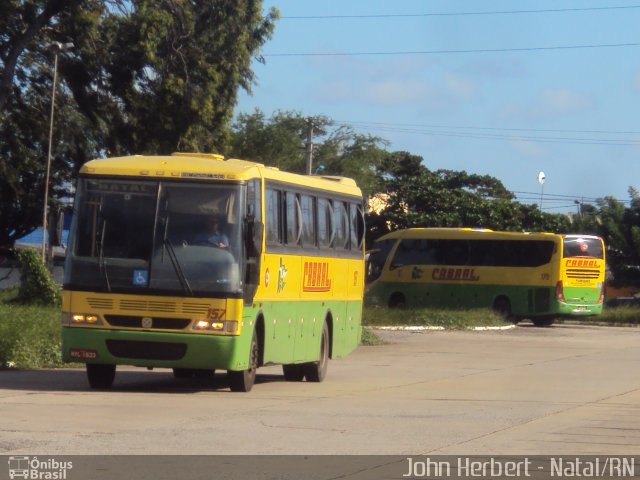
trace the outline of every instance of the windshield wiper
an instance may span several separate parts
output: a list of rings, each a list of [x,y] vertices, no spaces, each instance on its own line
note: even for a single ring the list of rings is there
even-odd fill
[[[193,291],[188,280],[185,275],[181,265],[178,259],[174,248],[170,240],[165,236],[162,244],[166,247],[169,254],[169,258],[178,278],[181,285],[185,291],[188,295],[193,296]]]
[[[99,270],[105,280],[108,292],[111,292],[111,287],[108,275],[107,266],[104,256],[104,239],[106,230],[106,226],[107,222],[103,218],[102,223],[102,227],[100,237],[98,257]]]

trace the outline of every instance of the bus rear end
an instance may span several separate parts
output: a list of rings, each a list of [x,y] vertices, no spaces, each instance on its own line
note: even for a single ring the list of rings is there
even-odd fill
[[[558,314],[572,316],[582,316],[597,315],[602,312],[604,296],[605,266],[605,252],[603,240],[597,236],[579,235],[564,235],[562,245],[563,249],[560,272],[560,278],[557,283],[556,290],[556,298],[558,306]]]

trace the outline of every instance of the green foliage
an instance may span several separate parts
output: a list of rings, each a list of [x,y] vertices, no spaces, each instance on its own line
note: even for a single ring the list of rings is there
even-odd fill
[[[229,124],[239,88],[250,89],[255,79],[250,65],[272,33],[279,12],[274,9],[263,15],[261,0],[220,0],[213,2],[161,0],[36,0],[2,2],[0,6],[0,163],[0,247],[13,245],[16,239],[34,230],[41,219],[45,166],[47,156],[54,55],[50,48],[52,42],[73,42],[73,49],[58,55],[58,83],[52,152],[51,207],[64,192],[63,187],[88,159],[135,153],[170,153],[174,151],[224,151],[229,140]]]
[[[619,306],[617,307],[605,307],[602,314],[596,317],[589,317],[598,323],[603,322],[613,324],[631,324],[636,325],[640,324],[640,308],[631,306]]]
[[[464,171],[439,170],[433,171],[424,166],[422,158],[406,152],[395,152],[379,163],[377,170],[386,200],[384,210],[368,215],[368,223],[371,228],[367,239],[368,243],[388,231],[413,227],[470,227],[512,231],[542,231],[567,232],[570,228],[570,222],[565,216],[543,213],[535,206],[523,205],[515,201],[513,196],[498,179],[485,175],[470,174]]]
[[[622,203],[611,197],[600,198],[597,203],[598,207],[595,225],[592,229],[604,238],[607,249],[607,263],[612,273],[613,278],[611,282],[615,286],[634,285],[640,285],[640,196],[634,188],[629,187],[630,202],[629,207],[625,207]]]
[[[256,161],[291,172],[305,173],[305,145],[308,127],[307,120],[300,112],[277,112],[268,120],[261,111],[257,110],[251,114],[241,114],[233,125],[230,156]],[[323,166],[322,175],[330,175],[345,176],[356,180],[367,196],[377,191],[380,183],[376,173],[375,167],[388,153],[382,148],[386,143],[382,138],[360,134],[345,126],[334,127],[333,122],[323,117],[314,117],[313,154],[313,169]]]
[[[370,346],[382,345],[385,342],[381,338],[374,333],[371,328],[364,327],[362,331],[361,345]]]
[[[20,305],[15,301],[18,295],[18,289],[0,291],[0,368],[35,368],[52,367],[62,365],[60,346],[60,317],[59,308],[50,306]]]
[[[53,280],[49,271],[43,263],[39,252],[33,249],[24,249],[22,250],[17,250],[16,254],[21,272],[21,281],[16,301],[23,304],[36,304],[58,306],[61,301],[61,292],[59,287]]]

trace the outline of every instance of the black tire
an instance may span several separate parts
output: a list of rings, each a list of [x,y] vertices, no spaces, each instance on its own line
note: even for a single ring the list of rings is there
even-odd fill
[[[512,317],[511,309],[511,305],[509,299],[505,297],[498,297],[494,302],[492,308],[494,312],[500,316],[506,321],[511,321]]]
[[[322,382],[326,376],[329,359],[329,330],[326,321],[324,322],[320,344],[320,356],[318,361],[308,363],[304,364],[304,373],[307,381],[312,382]]]
[[[283,364],[282,366],[284,377],[286,381],[295,382],[299,382],[303,380],[305,375],[305,368],[304,364]]]
[[[532,320],[533,324],[537,327],[547,327],[551,326],[554,322],[555,318],[551,316],[539,316],[541,317],[536,317],[532,318]]]
[[[400,309],[405,308],[406,304],[406,300],[404,295],[402,293],[396,292],[391,295],[391,296],[388,303],[389,308],[398,308]]]
[[[110,389],[115,379],[116,365],[100,364],[88,364],[86,366],[87,377],[90,387],[96,389]]]
[[[194,373],[194,370],[189,368],[173,368],[173,373],[175,378],[181,378],[179,379],[189,378],[193,377]]]
[[[249,357],[249,368],[241,371],[229,370],[227,372],[227,377],[231,391],[236,392],[249,392],[252,388],[254,384],[258,365],[259,354],[259,350],[256,333],[254,330],[251,342]]]
[[[215,370],[213,369],[194,369],[193,373],[196,379],[210,379],[214,377],[215,375]]]

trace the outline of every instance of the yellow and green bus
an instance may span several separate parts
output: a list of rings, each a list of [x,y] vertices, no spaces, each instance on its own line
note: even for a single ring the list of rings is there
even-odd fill
[[[217,369],[225,371],[232,391],[250,391],[259,366],[282,363],[285,380],[321,382],[326,375],[328,360],[350,353],[360,342],[364,278],[364,225],[362,193],[353,180],[339,177],[301,176],[244,160],[226,159],[216,154],[179,154],[167,156],[132,156],[95,160],[85,163],[79,175],[63,283],[62,352],[65,362],[85,362],[89,384],[94,388],[111,388],[117,365],[171,368],[176,377],[208,377]]]
[[[390,233],[378,239],[367,254],[365,302],[374,305],[394,307],[475,308],[490,307],[512,321],[529,317],[537,327],[551,325],[556,317],[599,315],[602,311],[605,275],[605,254],[603,241],[599,237],[587,235],[562,235],[547,233],[520,233],[462,228],[411,228]]]

